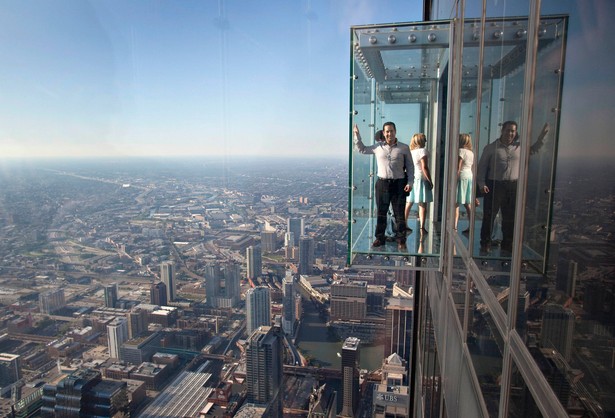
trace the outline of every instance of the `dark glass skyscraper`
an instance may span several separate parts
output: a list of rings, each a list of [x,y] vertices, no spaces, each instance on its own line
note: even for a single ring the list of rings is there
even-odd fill
[[[155,305],[162,306],[167,306],[167,298],[166,285],[162,282],[158,282],[151,284],[150,289],[150,303]]]
[[[355,417],[359,403],[359,371],[360,353],[359,349],[360,339],[353,337],[349,337],[344,342],[342,348],[341,370],[342,372],[342,404],[343,406],[341,416],[346,417]]]
[[[111,308],[115,308],[118,298],[118,287],[117,283],[113,283],[115,284],[105,285],[104,290],[104,296],[105,306]]]
[[[255,330],[249,337],[246,350],[246,368],[247,402],[262,405],[268,405],[271,418],[282,418],[282,396],[281,392],[283,380],[283,348],[281,330],[276,326],[262,326]]]
[[[126,394],[126,383],[117,381],[103,381],[100,372],[90,369],[79,369],[66,377],[56,385],[52,384],[45,385],[43,391],[43,405],[41,409],[41,416],[50,418],[57,417],[73,418],[88,417],[112,417],[122,408],[127,406],[128,398]]]

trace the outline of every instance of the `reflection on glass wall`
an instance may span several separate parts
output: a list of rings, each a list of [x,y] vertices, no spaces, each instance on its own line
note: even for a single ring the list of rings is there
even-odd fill
[[[504,346],[502,337],[496,326],[491,312],[479,294],[475,294],[472,301],[472,308],[473,316],[468,326],[468,333],[467,344],[471,355],[474,368],[490,416],[497,416],[500,399],[500,381],[502,374],[502,367]]]
[[[462,203],[454,239],[455,256],[466,266],[464,270],[440,277],[449,288],[455,307],[431,306],[436,313],[456,308],[459,319],[464,317],[458,306],[463,297],[471,297],[473,307],[467,341],[482,396],[491,415],[518,417],[565,416],[606,417],[615,414],[613,352],[614,330],[612,220],[604,214],[613,213],[612,149],[608,124],[600,130],[588,111],[602,113],[613,95],[595,93],[611,82],[612,76],[596,68],[612,68],[612,48],[592,47],[595,41],[608,38],[608,29],[599,22],[612,20],[614,10],[608,1],[541,1],[543,16],[536,16],[535,1],[466,1],[464,15],[460,15],[459,2],[441,0],[432,2],[431,18],[464,18],[463,77],[458,132],[471,135],[474,156],[473,181],[500,181],[488,188],[506,190],[505,178],[479,178],[480,159],[506,135],[519,136],[520,148],[528,154],[519,169],[528,181],[508,192],[518,204],[512,213],[504,211],[498,197],[486,203],[480,189],[474,189],[476,201],[468,217]],[[528,60],[532,18],[536,17],[536,54],[534,63]],[[449,401],[457,396],[442,392],[450,416],[459,413]],[[477,287],[463,290],[463,276],[471,273]],[[457,378],[454,371],[443,369],[443,381]],[[485,43],[483,51],[471,42],[474,35]],[[486,8],[486,23],[480,19],[483,4]],[[510,126],[505,121],[514,121],[514,132],[506,132]],[[532,101],[529,95],[529,84],[534,87]],[[444,347],[449,340],[435,342]],[[580,11],[593,10],[589,15]]]
[[[508,18],[483,22],[479,19],[468,19],[464,26],[464,42],[462,60],[461,102],[459,128],[460,136],[459,155],[458,184],[469,178],[474,182],[475,188],[463,188],[464,194],[458,193],[457,201],[461,208],[461,222],[457,229],[476,257],[483,258],[510,258],[514,239],[515,209],[520,169],[524,168],[521,151],[524,140],[523,110],[525,79],[529,70],[526,66],[528,18]],[[536,67],[536,87],[532,127],[529,133],[529,163],[526,199],[523,257],[542,271],[547,249],[556,144],[560,101],[566,20],[561,17],[543,17],[539,31],[538,59]]]
[[[513,368],[511,380],[511,390],[509,414],[509,418],[541,418],[543,417],[525,381],[515,364]]]
[[[423,309],[424,331],[422,335],[421,346],[422,360],[421,368],[423,377],[422,381],[421,394],[424,399],[423,404],[426,417],[437,417],[440,415],[441,393],[441,379],[437,347],[435,343],[434,327],[431,314],[431,310],[427,302]]]

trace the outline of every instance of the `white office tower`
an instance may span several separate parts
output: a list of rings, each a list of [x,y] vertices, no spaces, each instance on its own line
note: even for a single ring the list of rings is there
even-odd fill
[[[381,369],[382,377],[380,384],[375,384],[373,388],[373,394],[372,398],[373,406],[373,418],[398,418],[411,416],[410,409],[410,389],[408,385],[408,364],[397,353],[393,353],[385,358]]]
[[[294,283],[292,274],[290,271],[286,271],[286,275],[282,281],[283,293],[283,308],[282,327],[285,333],[290,336],[293,337],[295,329],[296,318],[295,311]]]
[[[310,237],[306,236],[301,236],[299,240],[299,275],[309,275],[313,274],[313,266],[315,261],[314,250],[314,239]]]
[[[246,249],[247,271],[247,278],[253,280],[262,275],[262,263],[261,246],[250,246]]]
[[[108,345],[110,357],[116,359],[120,359],[121,346],[124,342],[128,340],[128,323],[125,317],[119,317],[121,318],[116,318],[107,325],[107,334]]]
[[[295,245],[295,237],[293,232],[286,232],[284,236],[284,246],[287,247],[294,247]]]
[[[250,335],[261,326],[271,326],[271,297],[269,287],[261,286],[249,289],[246,293],[246,306],[247,328],[247,335]]]
[[[161,263],[161,281],[166,285],[167,293],[167,302],[175,301],[176,295],[174,277],[174,270],[172,262],[169,261]]]

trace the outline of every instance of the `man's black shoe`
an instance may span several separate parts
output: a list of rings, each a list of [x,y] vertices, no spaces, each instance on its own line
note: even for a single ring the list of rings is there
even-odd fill
[[[372,247],[379,247],[383,245],[384,244],[380,239],[376,239],[372,244]]]

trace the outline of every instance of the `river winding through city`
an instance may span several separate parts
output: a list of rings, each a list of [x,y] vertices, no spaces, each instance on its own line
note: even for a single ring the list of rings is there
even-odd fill
[[[341,366],[341,354],[343,341],[338,340],[328,329],[326,325],[326,321],[319,313],[318,309],[311,301],[303,299],[303,315],[301,325],[296,344],[303,356],[311,360],[312,365],[328,368],[339,369]],[[380,368],[382,363],[384,350],[383,345],[360,345],[360,366],[362,369],[373,370]]]

